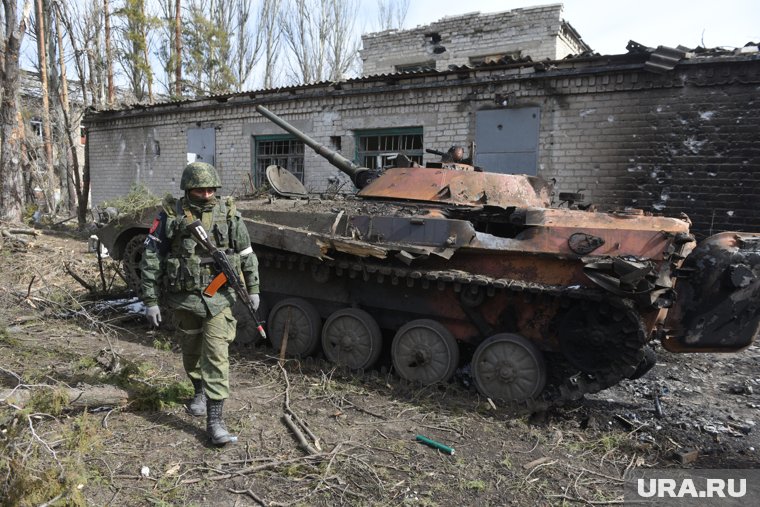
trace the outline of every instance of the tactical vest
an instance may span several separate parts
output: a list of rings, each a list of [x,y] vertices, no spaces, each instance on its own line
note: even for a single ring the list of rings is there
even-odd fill
[[[165,226],[166,238],[170,246],[166,256],[163,283],[168,292],[175,292],[195,291],[205,288],[219,272],[210,255],[192,236],[186,225],[196,219],[188,208],[184,208],[185,198],[177,199],[167,197],[164,201],[164,209],[167,215],[167,221]],[[234,268],[240,273],[240,257],[237,251],[236,238],[232,237],[234,233],[234,223],[235,211],[233,199],[229,197],[225,200],[219,199],[212,211],[203,213],[201,218],[204,228],[217,248],[224,251]]]

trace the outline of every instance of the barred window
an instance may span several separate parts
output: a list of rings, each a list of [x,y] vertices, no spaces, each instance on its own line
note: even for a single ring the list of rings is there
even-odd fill
[[[268,166],[273,165],[278,165],[284,167],[299,179],[303,184],[304,180],[304,143],[290,136],[256,136],[255,141],[254,174],[254,184],[258,187],[266,181],[265,171]]]
[[[423,131],[422,126],[398,129],[385,129],[356,131],[357,143],[357,154],[356,159],[360,165],[372,169],[385,167],[390,165],[389,158],[399,154],[403,154],[413,161],[422,164],[423,156]]]

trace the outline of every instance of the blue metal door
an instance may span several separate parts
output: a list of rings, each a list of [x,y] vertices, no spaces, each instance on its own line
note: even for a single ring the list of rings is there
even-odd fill
[[[489,172],[536,175],[538,166],[538,150],[540,111],[539,106],[507,109],[485,110],[476,112],[476,151],[475,164]]]
[[[215,128],[189,128],[187,131],[187,146],[188,162],[193,162],[195,161],[204,162],[215,165]]]

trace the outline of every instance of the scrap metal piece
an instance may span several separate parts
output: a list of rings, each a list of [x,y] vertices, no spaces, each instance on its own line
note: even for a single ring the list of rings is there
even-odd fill
[[[760,331],[760,234],[743,234],[727,232],[714,235],[701,243],[686,259],[679,274],[679,279],[676,289],[679,294],[678,300],[668,314],[665,324],[669,331],[662,344],[670,351],[708,351],[737,350],[749,346]]]
[[[659,46],[656,50],[652,52],[648,61],[644,65],[645,70],[656,73],[663,73],[671,70],[686,56],[686,52],[678,49],[671,48],[664,46]]]
[[[580,255],[586,255],[594,251],[605,243],[604,239],[599,237],[584,233],[573,233],[568,239],[568,245],[572,251]]]
[[[266,176],[272,190],[278,195],[284,197],[307,197],[307,191],[301,182],[289,171],[285,168],[278,165],[271,165],[266,168]]]
[[[629,296],[648,293],[655,288],[654,280],[658,279],[653,264],[648,261],[641,261],[631,258],[613,257],[600,259],[591,257],[582,259],[585,263],[584,272],[588,278],[601,287],[617,295]]]

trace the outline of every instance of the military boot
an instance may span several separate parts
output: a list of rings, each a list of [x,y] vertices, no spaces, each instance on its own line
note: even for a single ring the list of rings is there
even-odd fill
[[[214,445],[223,445],[237,440],[237,438],[229,434],[222,420],[222,415],[224,400],[217,400],[207,399],[207,432],[211,440]]]
[[[186,408],[191,415],[198,417],[205,415],[207,411],[207,400],[203,388],[203,384],[202,380],[191,379],[194,389],[194,397],[187,403]]]

